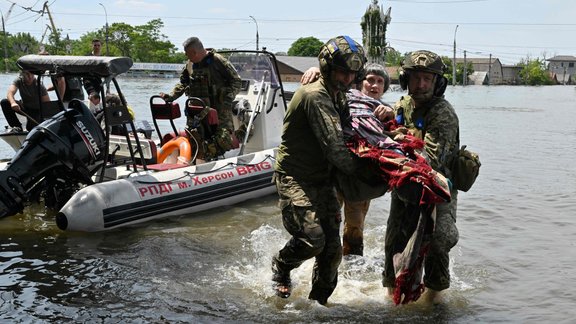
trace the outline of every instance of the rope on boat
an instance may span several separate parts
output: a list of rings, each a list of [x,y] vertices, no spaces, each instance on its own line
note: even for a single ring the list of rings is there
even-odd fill
[[[267,154],[261,161],[254,163],[238,163],[230,162],[216,169],[200,172],[196,172],[184,171],[184,175],[170,180],[160,181],[147,181],[137,180],[133,182],[144,184],[158,184],[174,182],[188,177],[191,178],[196,175],[201,175],[223,170],[227,168],[235,168],[241,166],[255,166],[267,160],[274,161],[275,157],[271,155]]]

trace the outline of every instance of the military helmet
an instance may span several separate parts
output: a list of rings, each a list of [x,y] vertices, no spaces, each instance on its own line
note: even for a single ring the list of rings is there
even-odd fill
[[[359,73],[362,73],[364,64],[366,62],[365,53],[363,47],[351,38],[348,36],[339,36],[329,40],[326,44],[323,45],[318,56],[321,72],[324,78],[328,78],[332,68],[338,68],[347,71]]]
[[[442,61],[441,57],[434,53],[426,50],[420,50],[408,53],[402,63],[402,68],[405,70],[416,70],[433,73],[442,76],[446,70],[446,66]]]

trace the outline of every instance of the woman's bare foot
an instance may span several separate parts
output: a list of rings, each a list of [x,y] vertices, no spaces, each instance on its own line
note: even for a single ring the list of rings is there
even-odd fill
[[[394,288],[392,287],[386,287],[386,297],[391,300],[393,300],[394,292]]]

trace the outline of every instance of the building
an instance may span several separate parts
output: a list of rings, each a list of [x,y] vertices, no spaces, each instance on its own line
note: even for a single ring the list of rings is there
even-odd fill
[[[520,75],[520,71],[521,71],[523,67],[522,66],[514,65],[502,65],[502,83],[505,84],[510,85],[514,85],[521,84],[522,82]]]
[[[389,76],[391,81],[391,84],[399,84],[399,77],[400,69],[402,69],[398,66],[385,66],[385,69]]]
[[[276,56],[280,77],[282,82],[300,82],[301,77],[308,68],[313,67],[319,67],[319,62],[317,57],[286,56]]]
[[[489,85],[488,78],[488,72],[480,71],[475,71],[470,75],[468,77],[468,85]]]
[[[575,65],[576,61],[576,57],[567,55],[558,55],[553,57],[545,60],[549,62],[548,69],[551,73],[554,80],[561,84],[572,84],[576,83],[574,75],[576,74],[576,69]]]
[[[185,65],[185,64],[154,63],[143,63],[135,62],[130,69],[125,75],[132,77],[145,77],[168,78],[174,78],[179,76]]]
[[[502,64],[498,58],[470,58],[466,57],[466,64],[471,63],[473,68],[474,72],[487,72],[486,84],[498,85],[503,83],[503,79]],[[464,63],[464,58],[456,58],[456,63]],[[484,77],[478,77],[474,79],[480,79],[484,83]]]

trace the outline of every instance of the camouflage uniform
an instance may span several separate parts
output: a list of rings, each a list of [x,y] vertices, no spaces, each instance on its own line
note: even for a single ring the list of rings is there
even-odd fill
[[[443,98],[435,97],[418,109],[414,108],[414,103],[410,96],[403,96],[394,107],[397,119],[403,119],[403,123],[414,135],[425,140],[425,150],[432,168],[449,178],[451,174],[448,166],[452,152],[459,147],[458,138],[459,125],[457,116],[451,104]],[[425,272],[424,283],[426,287],[439,291],[448,288],[450,284],[449,263],[449,251],[457,243],[459,236],[456,226],[457,190],[453,188],[451,192],[451,202],[436,204],[436,222],[430,250],[425,260]],[[401,253],[413,232],[409,228],[414,228],[416,224],[408,224],[411,219],[418,218],[408,216],[418,212],[420,207],[403,202],[396,193],[392,192],[392,198],[385,239],[385,268],[383,272],[383,286],[388,287],[395,287],[395,275],[392,257],[397,253]]]
[[[330,176],[334,166],[347,174],[353,174],[356,166],[351,154],[344,144],[339,115],[341,111],[347,109],[344,94],[340,92],[334,100],[334,95],[327,87],[322,77],[319,81],[299,88],[291,101],[284,119],[282,142],[279,148],[275,167],[276,171],[275,180],[280,199],[279,206],[282,211],[283,224],[292,237],[273,259],[273,269],[276,275],[289,276],[289,272],[310,258],[316,257],[313,274],[312,287],[309,298],[324,304],[337,285],[338,268],[342,255],[342,250],[339,231],[341,220],[340,208]]]
[[[241,79],[234,67],[226,58],[212,50],[208,50],[208,54],[201,62],[192,64],[189,60],[180,76],[180,81],[173,89],[169,96],[165,100],[171,101],[175,100],[185,93],[189,97],[197,97],[203,99],[207,106],[217,109],[219,121],[219,127],[224,128],[230,132],[234,131],[232,108],[232,104],[241,87]],[[193,123],[190,117],[188,122]]]

